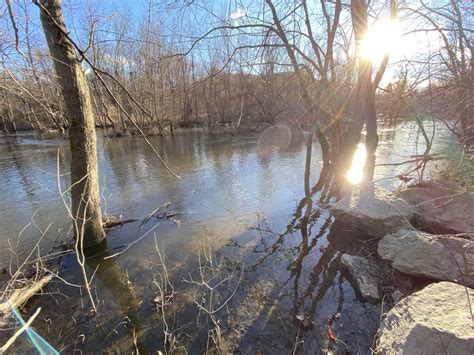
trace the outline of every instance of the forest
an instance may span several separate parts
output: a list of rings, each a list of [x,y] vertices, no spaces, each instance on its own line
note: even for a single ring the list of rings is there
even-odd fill
[[[6,0],[0,6],[0,195],[0,354],[28,353],[239,354],[472,354],[474,350],[474,40],[474,2],[458,0],[104,0]]]

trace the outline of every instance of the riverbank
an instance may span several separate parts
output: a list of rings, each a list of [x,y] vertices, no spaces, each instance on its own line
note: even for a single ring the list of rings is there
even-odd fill
[[[263,122],[250,124],[247,123],[237,126],[230,123],[225,123],[192,122],[173,125],[164,125],[161,130],[159,126],[145,127],[141,127],[141,131],[147,136],[164,136],[171,135],[175,133],[198,132],[221,133],[239,132],[244,133],[248,132],[261,131],[269,127],[279,125],[280,123],[271,124]],[[36,132],[40,134],[57,134],[67,136],[67,127],[61,128],[46,127],[42,130],[36,129],[32,126],[25,125],[21,126],[17,126],[15,130],[5,131],[0,131],[0,136],[14,136],[19,133]],[[135,126],[119,127],[96,125],[95,129],[99,132],[103,132],[104,136],[111,137],[109,138],[128,136],[141,136],[140,132]]]
[[[474,295],[473,286],[474,254],[471,250],[474,242],[474,193],[463,189],[453,182],[430,180],[413,183],[393,196],[379,187],[366,183],[346,191],[344,196],[331,208],[336,218],[373,237],[376,245],[376,254],[367,256],[343,254],[342,262],[363,298],[373,302],[383,302],[388,294],[389,299],[388,308],[377,334],[375,352],[385,354],[401,352],[412,353],[470,353],[474,348],[474,333],[464,330],[474,325],[474,319],[471,299]],[[406,280],[413,276],[422,281],[414,288],[392,287],[391,292],[387,294],[382,276],[389,273],[395,271]],[[433,284],[440,281],[449,281],[440,283],[439,287]],[[450,299],[458,295],[454,304]]]

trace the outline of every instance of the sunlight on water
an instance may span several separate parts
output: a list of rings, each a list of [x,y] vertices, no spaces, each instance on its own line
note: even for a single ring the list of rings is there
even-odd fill
[[[353,157],[352,163],[351,167],[346,176],[348,180],[351,184],[356,184],[361,182],[363,178],[363,172],[366,161],[366,157],[367,155],[366,151],[365,144],[359,143]]]

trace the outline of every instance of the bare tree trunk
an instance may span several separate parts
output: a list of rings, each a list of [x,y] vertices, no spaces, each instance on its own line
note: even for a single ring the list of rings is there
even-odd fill
[[[40,8],[40,18],[63,96],[69,121],[69,135],[71,155],[71,188],[72,201],[71,212],[76,220],[75,237],[83,236],[84,247],[90,247],[98,244],[104,239],[105,235],[102,225],[100,203],[98,179],[98,170],[95,125],[89,89],[85,74],[80,63],[77,58],[73,45],[65,35],[67,31],[62,13],[60,0],[42,0],[38,1]]]
[[[389,59],[388,54],[386,54],[376,74],[374,79],[372,79],[373,66],[371,61],[359,55],[359,73],[355,97],[355,107],[352,119],[344,135],[339,158],[340,165],[338,171],[338,184],[337,189],[342,184],[345,174],[351,163],[357,145],[360,141],[362,128],[365,122],[367,132],[366,141],[367,161],[364,169],[365,179],[370,181],[373,179],[375,167],[375,155],[378,144],[377,123],[377,115],[375,103],[375,95],[377,88],[384,73]],[[356,42],[356,47],[360,48],[361,43],[368,27],[368,5],[366,0],[351,0],[351,16]],[[391,18],[394,19],[397,14],[397,0],[390,0],[391,12]]]
[[[365,117],[367,110],[367,97],[371,89],[372,64],[369,60],[359,57],[360,64],[356,89],[354,95],[354,110],[350,121],[343,137],[339,159],[339,165],[337,175],[337,184],[340,185],[345,181],[345,175],[351,164],[352,159],[358,143],[360,142],[362,129],[365,121]],[[363,39],[363,35],[367,29],[367,6],[364,0],[351,0],[351,16],[356,42],[358,48]]]

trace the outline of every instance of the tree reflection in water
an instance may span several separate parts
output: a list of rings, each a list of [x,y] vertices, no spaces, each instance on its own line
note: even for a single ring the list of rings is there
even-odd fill
[[[102,244],[97,247],[88,250],[88,255],[86,259],[86,264],[94,273],[94,279],[99,280],[108,292],[108,296],[102,295],[104,303],[111,300],[119,306],[122,314],[122,321],[111,331],[108,322],[104,322],[104,327],[99,327],[103,332],[104,337],[98,345],[103,349],[107,349],[111,335],[126,335],[119,337],[127,339],[125,348],[120,349],[122,342],[113,345],[115,351],[121,350],[125,351],[129,350],[130,343],[134,344],[139,351],[141,347],[140,330],[140,303],[138,298],[126,273],[114,257],[112,257],[113,254],[107,246],[106,240]]]
[[[378,306],[367,303],[358,298],[351,285],[341,273],[340,256],[345,252],[355,250],[354,233],[344,229],[334,221],[333,216],[325,209],[316,209],[308,222],[307,229],[303,229],[304,223],[301,223],[304,200],[302,200],[285,231],[277,235],[262,219],[255,230],[259,235],[259,243],[249,248],[234,241],[231,247],[241,249],[246,264],[247,278],[251,284],[260,285],[264,296],[245,332],[238,342],[237,349],[244,353],[254,351],[256,347],[271,352],[292,351],[298,336],[298,350],[303,353],[316,353],[328,350],[349,351],[369,353],[373,335],[377,327],[380,312]],[[253,302],[249,297],[255,297],[250,285],[238,301],[242,306],[247,306]],[[335,341],[327,335],[330,325],[339,340]]]

